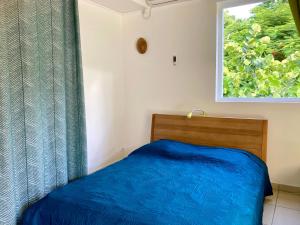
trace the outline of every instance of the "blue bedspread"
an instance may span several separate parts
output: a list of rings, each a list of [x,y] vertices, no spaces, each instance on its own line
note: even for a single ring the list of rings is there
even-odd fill
[[[161,140],[142,147],[123,160],[93,174],[71,183],[60,189],[53,192],[27,210],[23,218],[23,225],[261,225],[264,196],[272,193],[271,187],[266,166],[262,161],[255,156],[244,151],[191,145],[167,140]]]

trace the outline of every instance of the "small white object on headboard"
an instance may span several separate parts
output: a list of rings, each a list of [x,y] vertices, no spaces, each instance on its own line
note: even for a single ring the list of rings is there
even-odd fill
[[[206,112],[204,110],[200,109],[193,109],[192,111],[187,114],[187,118],[190,119],[192,118],[193,114],[193,113],[198,112],[199,112],[201,116],[206,116]]]

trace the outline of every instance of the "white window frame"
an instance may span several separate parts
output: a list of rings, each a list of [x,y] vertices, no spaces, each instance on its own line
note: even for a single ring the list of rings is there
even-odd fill
[[[217,34],[216,69],[216,89],[215,98],[216,102],[255,102],[278,103],[300,103],[300,98],[268,98],[260,97],[262,98],[236,97],[223,97],[223,76],[224,54],[224,9],[234,7],[267,1],[268,0],[225,0],[217,3]]]

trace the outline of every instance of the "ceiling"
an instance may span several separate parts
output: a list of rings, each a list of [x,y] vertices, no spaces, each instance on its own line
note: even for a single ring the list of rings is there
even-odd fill
[[[92,1],[107,8],[111,9],[120,13],[127,13],[129,12],[141,10],[148,6],[147,5],[145,1],[146,0],[90,0]],[[161,6],[175,3],[179,3],[187,1],[192,1],[190,0],[149,0],[149,1],[153,6],[153,7],[157,6]],[[216,1],[221,1],[219,0],[213,0]]]
[[[120,13],[126,13],[143,9],[143,8],[142,0],[140,5],[140,0],[91,0],[94,2],[103,6],[107,8],[109,8]]]

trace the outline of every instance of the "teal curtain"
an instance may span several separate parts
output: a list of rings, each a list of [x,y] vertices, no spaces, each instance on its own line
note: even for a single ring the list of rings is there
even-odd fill
[[[20,219],[23,211],[32,204],[54,189],[86,174],[86,154],[85,121],[83,99],[83,86],[80,56],[77,0],[1,0],[0,7],[0,225],[7,225],[16,224]]]

